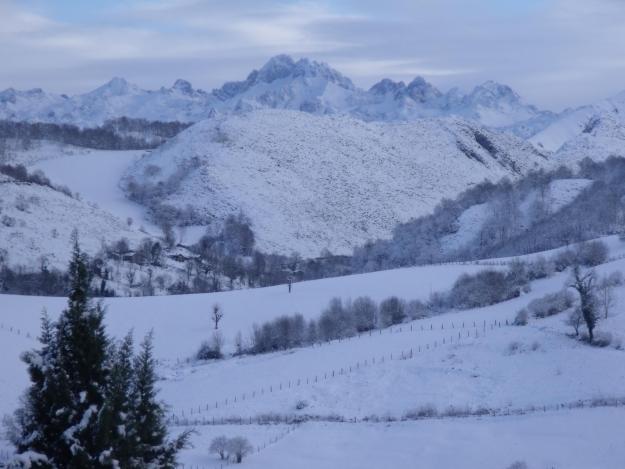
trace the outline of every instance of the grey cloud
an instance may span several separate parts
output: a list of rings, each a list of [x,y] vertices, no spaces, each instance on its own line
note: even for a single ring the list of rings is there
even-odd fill
[[[253,68],[258,68],[270,56],[281,52],[327,61],[365,88],[382,77],[409,80],[419,73],[443,89],[455,86],[467,88],[488,78],[510,84],[531,102],[554,109],[593,101],[625,89],[625,64],[620,55],[625,46],[625,4],[615,0],[584,2],[577,0],[528,0],[522,3],[491,0],[421,0],[293,2],[273,0],[235,0],[228,2],[189,0],[162,0],[111,9],[101,26],[54,20],[25,9],[16,2],[0,5],[0,61],[6,65],[0,74],[0,88],[40,86],[58,92],[81,92],[119,74],[145,87],[156,88],[182,76],[205,90],[218,86],[225,80],[242,79]]]

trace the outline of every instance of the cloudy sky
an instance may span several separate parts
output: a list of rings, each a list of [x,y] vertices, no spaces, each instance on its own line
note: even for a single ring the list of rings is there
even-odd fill
[[[465,89],[489,78],[509,84],[530,102],[555,110],[594,101],[625,89],[625,0],[338,0],[316,1],[275,0],[0,0],[0,89],[12,86],[20,89],[34,87],[70,94],[87,91],[118,75],[146,88],[157,88],[181,77],[189,80],[197,87],[209,90],[228,80],[244,79],[251,69],[260,67],[272,55],[283,53],[325,61],[351,78],[358,85],[366,88],[382,77],[409,80],[420,74],[444,90],[455,85]]]

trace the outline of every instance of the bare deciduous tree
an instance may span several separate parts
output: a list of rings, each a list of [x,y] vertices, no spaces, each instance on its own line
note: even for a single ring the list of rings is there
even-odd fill
[[[228,448],[228,443],[229,441],[227,437],[223,435],[215,437],[212,441],[209,448],[209,452],[212,453],[217,454],[222,460],[226,459]]]
[[[595,291],[595,284],[596,278],[594,270],[583,272],[578,264],[573,268],[573,280],[570,287],[576,290],[580,296],[580,307],[582,316],[587,326],[589,337],[589,342],[593,343],[593,332],[597,322]]]
[[[212,308],[212,313],[211,317],[214,324],[214,329],[217,330],[218,328],[219,323],[223,317],[224,313],[220,305],[221,304],[215,303]]]
[[[580,307],[575,307],[570,313],[566,320],[565,324],[574,327],[576,337],[579,336],[579,328],[583,320],[582,312]]]
[[[235,337],[235,344],[236,354],[239,355],[243,354],[244,348],[243,337],[241,331],[238,331]]]
[[[599,305],[600,306],[605,318],[607,319],[610,311],[613,306],[615,301],[614,294],[614,285],[608,277],[605,277],[598,283],[597,288],[598,293]]]
[[[239,436],[240,437],[235,437],[228,440],[227,449],[229,454],[232,458],[234,462],[238,464],[242,462],[243,458],[253,451],[253,447],[247,439]]]
[[[135,266],[131,263],[130,263],[126,272],[126,278],[129,287],[133,287],[135,283],[136,275],[136,270]]]

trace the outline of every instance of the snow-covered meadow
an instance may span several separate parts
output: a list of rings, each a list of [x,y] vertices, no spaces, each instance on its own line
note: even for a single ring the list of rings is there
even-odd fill
[[[154,329],[159,368],[161,396],[168,405],[172,422],[193,424],[199,432],[193,436],[194,447],[181,453],[181,462],[190,467],[220,468],[220,461],[208,453],[209,442],[215,435],[244,435],[256,449],[243,464],[248,467],[416,467],[434,467],[505,468],[517,461],[527,461],[528,467],[621,468],[625,460],[623,432],[617,431],[625,411],[621,408],[552,409],[563,405],[625,397],[625,352],[617,345],[625,336],[625,295],[618,290],[612,315],[599,323],[599,330],[613,334],[613,346],[595,349],[571,338],[562,314],[545,319],[532,319],[527,327],[511,326],[517,311],[533,299],[561,289],[568,282],[568,271],[532,283],[530,292],[498,305],[426,318],[346,340],[270,354],[227,358],[217,362],[198,362],[192,358],[201,341],[211,335],[210,307],[218,301],[226,314],[219,327],[226,339],[226,350],[233,351],[235,333],[249,334],[253,324],[298,311],[306,318],[316,318],[332,297],[351,298],[366,294],[378,301],[392,294],[407,299],[427,299],[431,292],[447,290],[462,272],[474,272],[485,267],[476,264],[415,267],[294,284],[292,293],[284,286],[199,295],[106,299],[108,331],[118,338],[132,328],[137,337]],[[24,366],[18,361],[19,352],[34,346],[42,307],[55,317],[64,306],[65,299],[4,295],[0,297],[2,316],[0,351],[0,413],[10,413],[28,382]],[[400,420],[420,408],[432,408],[443,415],[451,408],[476,412],[486,408],[503,416],[440,417],[413,421]],[[617,259],[596,268],[599,275],[625,270],[625,260]],[[607,239],[613,257],[621,257],[624,244],[615,237]],[[300,424],[256,424],[259,417],[273,421],[314,419]],[[547,410],[507,416],[520,410],[547,406]],[[232,423],[224,425],[210,425],[222,419]],[[172,434],[183,427],[172,426]],[[598,455],[587,454],[592,447]]]

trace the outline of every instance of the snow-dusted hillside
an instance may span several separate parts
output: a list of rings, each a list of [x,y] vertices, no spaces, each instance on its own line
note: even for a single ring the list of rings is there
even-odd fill
[[[485,179],[495,180],[505,176],[515,177],[545,164],[546,158],[530,145],[514,137],[495,133],[462,120],[423,120],[407,123],[368,123],[342,116],[318,116],[292,111],[264,110],[204,121],[193,126],[159,149],[140,159],[128,174],[128,179],[150,188],[162,183],[167,193],[163,202],[182,208],[188,204],[194,207],[207,223],[241,211],[250,217],[262,251],[296,252],[306,256],[316,256],[325,248],[335,253],[346,253],[354,246],[373,238],[388,237],[397,222],[427,213],[444,197],[452,197],[464,189]]]
[[[553,215],[574,201],[592,182],[590,179],[576,178],[572,179],[557,179],[538,189],[534,189],[523,195],[514,208],[518,212],[516,222],[520,230],[528,229],[545,215]],[[440,241],[442,253],[451,253],[455,251],[467,250],[480,243],[479,238],[488,222],[491,222],[497,210],[497,205],[500,201],[496,199],[473,205],[464,210],[455,220],[453,233],[443,236]]]
[[[568,408],[623,397],[625,367],[618,341],[625,337],[624,293],[619,287],[610,317],[599,322],[599,331],[613,334],[612,347],[590,347],[567,336],[564,313],[545,319],[531,318],[529,326],[507,326],[519,309],[546,293],[557,292],[568,282],[569,271],[532,283],[530,292],[498,305],[435,316],[360,337],[266,355],[228,358],[215,362],[186,361],[201,339],[212,332],[207,311],[214,302],[221,302],[226,314],[221,324],[231,349],[236,330],[247,332],[253,324],[290,312],[301,311],[307,318],[315,317],[331,296],[352,297],[370,294],[376,301],[394,293],[404,298],[426,298],[430,291],[445,291],[461,273],[479,269],[475,264],[412,268],[296,284],[291,294],[285,286],[216,294],[147,298],[108,299],[106,303],[108,331],[119,337],[132,327],[138,336],[154,328],[162,394],[178,421],[189,419],[198,431],[193,437],[194,447],[181,453],[181,464],[218,469],[220,461],[206,451],[212,437],[222,434],[247,436],[256,449],[243,464],[248,467],[386,467],[413,468],[416,460],[433,466],[506,469],[515,461],[526,461],[529,468],[550,467],[620,469],[625,458],[625,438],[620,430],[624,408]],[[0,413],[11,412],[27,383],[26,368],[17,360],[18,350],[34,347],[40,309],[45,306],[54,318],[66,302],[61,298],[0,296],[0,306],[5,313],[0,321]],[[245,422],[271,412],[274,417],[316,415],[321,421],[290,425],[258,425]],[[397,421],[414,410],[428,406],[443,415],[439,418]],[[625,262],[621,259],[596,267],[599,276],[625,270]],[[623,254],[623,242],[610,238],[611,254]],[[484,415],[457,418],[466,408]],[[241,423],[234,425],[219,425],[222,416]],[[343,418],[349,422],[335,423],[328,420]],[[172,426],[172,433],[183,428]]]
[[[625,156],[624,146],[625,136],[625,91],[615,96],[592,105],[584,106],[574,110],[566,110],[546,128],[532,137],[530,141],[539,148],[543,148],[554,153],[553,164],[558,165],[573,165],[587,157],[599,162],[610,156]]]
[[[94,254],[101,248],[103,242],[111,243],[125,236],[133,245],[148,235],[135,227],[129,227],[125,221],[91,203],[71,197],[63,193],[44,186],[17,182],[6,178],[0,181],[0,246],[8,251],[8,265],[20,265],[30,268],[41,266],[41,259],[45,258],[50,266],[65,270],[70,257],[71,245],[68,241],[73,230],[77,229],[86,252]]]
[[[40,170],[56,185],[64,186],[71,191],[73,197],[40,185],[18,183],[7,178],[0,186],[0,217],[6,216],[7,224],[0,225],[0,247],[7,249],[9,256],[9,265],[20,265],[38,268],[40,256],[46,257],[52,266],[65,270],[71,250],[69,235],[77,227],[85,251],[91,255],[96,254],[102,246],[102,242],[110,243],[126,237],[132,246],[142,239],[159,235],[161,231],[146,219],[143,207],[128,200],[119,185],[120,180],[127,168],[142,155],[143,151],[105,151],[88,149],[44,141],[32,142],[28,148],[9,152],[8,159],[9,164],[22,164],[31,172]],[[25,200],[25,210],[17,209],[18,200]]]

